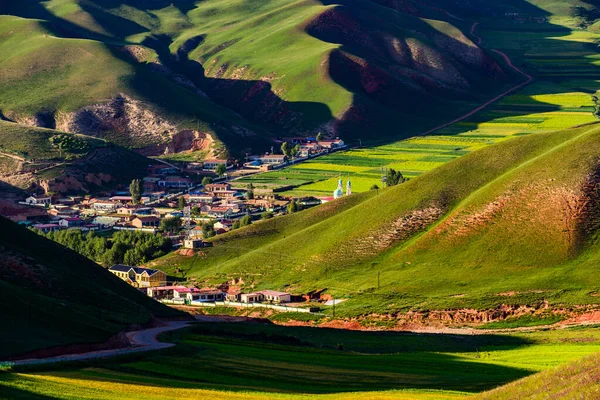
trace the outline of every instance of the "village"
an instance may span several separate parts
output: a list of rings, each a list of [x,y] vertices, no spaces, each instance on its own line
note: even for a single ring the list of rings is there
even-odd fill
[[[347,147],[341,139],[317,141],[313,138],[291,138],[282,148],[294,148],[289,154],[266,154],[262,156],[251,156],[242,164],[224,159],[212,159],[201,162],[189,162],[179,166],[159,160],[149,165],[145,176],[107,191],[91,194],[33,194],[18,201],[19,212],[6,216],[20,224],[44,234],[75,229],[84,233],[94,232],[109,237],[116,232],[124,231],[140,232],[168,237],[173,250],[184,250],[192,253],[213,245],[209,238],[223,234],[261,219],[268,219],[320,204],[327,200],[310,197],[298,198],[282,197],[272,190],[256,189],[251,186],[236,185],[236,178],[280,168]],[[170,280],[163,271],[117,264],[110,267],[109,271],[154,299],[172,304],[201,305],[211,304],[246,305],[258,304],[275,306],[305,299],[287,293],[268,290],[246,293],[225,288],[203,288],[182,286],[180,282]],[[332,199],[343,195],[341,178]],[[350,194],[349,180],[346,194]]]
[[[264,307],[273,308],[281,311],[308,312],[314,312],[318,310],[313,307],[292,307],[288,305],[298,305],[308,300],[303,296],[294,295],[286,292],[270,290],[262,290],[250,292],[243,292],[237,288],[224,284],[216,288],[199,288],[182,285],[169,279],[173,279],[160,270],[122,265],[115,265],[109,268],[110,272],[155,300],[169,304],[193,306],[214,306],[218,305],[236,307]]]
[[[203,162],[188,162],[178,166],[159,160],[147,168],[147,175],[137,181],[137,196],[132,193],[132,185],[123,185],[113,190],[87,195],[50,194],[32,195],[19,201],[20,211],[6,216],[14,221],[45,233],[65,229],[79,229],[85,232],[92,230],[129,230],[156,233],[164,229],[166,219],[177,218],[186,220],[190,231],[185,233],[185,238],[204,239],[203,228],[208,222],[213,224],[211,234],[221,234],[241,225],[239,221],[245,218],[244,225],[254,219],[269,218],[286,212],[291,203],[295,202],[300,207],[308,207],[320,204],[321,200],[313,198],[294,199],[280,196],[272,190],[256,189],[242,185],[236,186],[236,178],[280,168],[331,152],[345,148],[345,143],[341,139],[317,141],[313,138],[290,138],[289,142],[295,146],[294,155],[289,157],[284,154],[267,154],[260,156],[248,156],[248,161],[236,164],[230,159],[210,159]],[[184,246],[183,236],[171,235],[176,247]],[[202,242],[188,242],[190,248],[202,247]]]

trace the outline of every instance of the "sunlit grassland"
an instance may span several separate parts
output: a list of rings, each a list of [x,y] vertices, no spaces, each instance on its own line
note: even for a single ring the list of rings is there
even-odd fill
[[[227,399],[301,399],[454,399],[481,392],[538,372],[543,371],[600,351],[600,330],[595,327],[503,334],[465,335],[415,334],[391,332],[368,332],[249,323],[204,323],[179,331],[161,335],[161,339],[177,343],[176,347],[157,352],[111,360],[100,360],[81,365],[42,368],[4,373],[0,377],[2,392],[11,397],[30,398],[40,395],[61,399],[75,398],[112,399],[147,399],[217,397]]]
[[[573,28],[567,25],[537,24],[512,25],[505,22],[486,21],[477,32],[484,38],[484,46],[504,51],[511,56],[520,67],[534,74],[536,81],[522,90],[504,98],[488,108],[467,119],[435,132],[435,136],[419,137],[369,149],[357,149],[327,156],[278,171],[242,180],[267,187],[296,187],[284,194],[328,196],[335,190],[339,177],[352,179],[354,193],[368,190],[374,185],[383,186],[381,179],[381,168],[393,168],[399,170],[408,178],[416,177],[467,153],[512,137],[533,133],[555,131],[596,121],[592,96],[600,87],[596,78],[600,73],[600,55],[596,51],[594,43],[600,39],[598,34]],[[569,19],[562,23],[572,23]],[[554,23],[562,21],[553,19]]]

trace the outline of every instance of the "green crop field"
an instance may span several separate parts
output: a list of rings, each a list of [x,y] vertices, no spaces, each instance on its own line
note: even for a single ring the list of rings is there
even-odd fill
[[[600,35],[594,32],[583,30],[571,19],[564,17],[572,13],[572,9],[545,2],[531,2],[540,7],[539,14],[554,13],[546,23],[519,23],[504,19],[480,19],[481,25],[475,32],[482,37],[484,47],[503,51],[515,60],[515,64],[535,77],[534,83],[507,97],[469,118],[438,131],[429,137],[419,137],[367,149],[352,150],[323,157],[275,172],[270,172],[239,180],[240,183],[273,188],[286,188],[285,194],[296,196],[309,195],[330,196],[337,186],[338,177],[351,177],[354,192],[368,191],[374,184],[382,187],[380,167],[399,169],[408,178],[415,177],[469,152],[498,142],[515,135],[554,131],[593,122],[598,119],[593,115],[595,105],[591,97],[600,89],[600,84],[596,78],[600,74],[599,55],[593,44],[600,39]],[[406,129],[400,124],[396,127],[399,133]],[[292,191],[288,186],[296,186]]]
[[[0,374],[0,387],[4,393],[24,398],[40,395],[55,398],[130,398],[151,399],[175,397],[180,398],[195,398],[202,396],[257,399],[270,398],[293,399],[301,398],[384,399],[454,399],[485,391],[529,375],[571,362],[600,350],[600,330],[594,327],[506,334],[452,335],[348,331],[320,328],[287,327],[253,323],[200,323],[185,330],[163,334],[160,338],[178,344],[175,348],[154,353],[62,367],[37,367]]]
[[[241,278],[250,288],[284,289],[299,294],[327,288],[328,294],[349,299],[336,310],[341,317],[368,316],[372,313],[392,314],[412,310],[432,310],[466,308],[491,309],[507,301],[511,304],[537,304],[544,300],[558,306],[593,303],[598,286],[591,271],[598,255],[595,230],[584,222],[596,217],[575,217],[576,210],[569,206],[586,197],[589,190],[582,182],[595,173],[600,128],[595,125],[551,133],[542,132],[511,138],[460,157],[396,187],[357,194],[291,215],[266,221],[212,239],[214,247],[205,249],[202,257],[187,257],[173,254],[154,261],[149,265],[171,272],[180,269],[186,277],[200,285],[215,285]]]

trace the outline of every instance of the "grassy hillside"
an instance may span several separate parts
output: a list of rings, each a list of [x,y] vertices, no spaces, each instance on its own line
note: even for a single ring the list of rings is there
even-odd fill
[[[289,327],[252,323],[201,323],[184,330],[162,335],[161,339],[177,343],[176,347],[155,353],[69,366],[36,368],[28,371],[17,370],[0,375],[0,386],[3,392],[19,398],[33,398],[37,395],[55,398],[133,398],[146,399],[211,397],[253,399],[275,398],[280,399],[446,399],[469,398],[481,392],[520,378],[564,364],[598,351],[600,338],[597,327],[496,335],[453,335],[347,331],[336,329]]]
[[[241,148],[267,146],[261,138],[322,130],[351,137],[374,138],[404,137],[450,119],[519,78],[504,71],[494,58],[480,48],[436,8],[410,3],[394,10],[376,2],[343,1],[334,4],[311,1],[278,0],[252,3],[226,0],[166,2],[69,0],[44,2],[29,0],[3,5],[0,42],[2,73],[0,77],[0,110],[9,118],[105,137],[118,143],[159,153],[165,149],[147,148],[150,144],[164,143],[184,129],[211,135],[218,151],[223,142],[238,156]],[[125,113],[127,121],[116,125],[104,117],[119,110],[97,108],[122,94],[137,108],[154,113],[143,129],[128,120],[138,121],[139,113]],[[95,126],[90,114],[103,123]]]
[[[106,141],[83,135],[71,134],[49,129],[32,127],[0,120],[0,181],[22,189],[43,189],[50,192],[86,192],[101,187],[109,186],[122,182],[127,182],[144,174],[150,159]],[[125,170],[122,165],[128,166]]]
[[[600,87],[597,78],[600,72],[598,47],[594,44],[600,39],[598,28],[587,20],[598,17],[597,8],[591,3],[580,1],[527,1],[480,2],[472,0],[460,2],[460,6],[453,8],[456,1],[443,1],[443,8],[464,18],[464,30],[472,31],[469,37],[475,40],[480,37],[482,46],[499,56],[498,50],[509,56],[515,66],[534,77],[533,83],[466,119],[437,131],[432,135],[334,154],[281,170],[244,178],[242,182],[268,187],[299,186],[289,193],[293,195],[331,196],[340,174],[351,177],[354,192],[367,191],[374,184],[381,185],[381,167],[395,168],[408,177],[417,176],[476,149],[491,145],[516,135],[553,131],[596,121],[594,97]],[[475,27],[468,27],[474,20],[479,24]],[[470,3],[471,9],[465,8]]]
[[[398,311],[472,307],[492,308],[502,304],[535,304],[545,299],[554,304],[592,304],[597,287],[592,274],[597,258],[595,181],[600,142],[600,126],[592,125],[560,132],[538,134],[507,140],[495,146],[471,153],[397,187],[361,194],[280,219],[267,221],[213,239],[214,248],[206,250],[206,257],[187,258],[175,255],[168,256],[153,264],[172,271],[181,265],[188,277],[215,283],[240,278],[248,285],[276,288],[302,293],[325,288],[334,296],[350,298],[340,308],[339,313],[350,315],[374,312],[394,313]],[[326,212],[337,204],[351,206],[332,215]]]
[[[567,365],[555,368],[515,382],[492,391],[484,393],[477,398],[491,400],[512,399],[517,398],[522,399],[555,398],[573,399],[578,398],[593,398],[597,396],[600,389],[597,377],[599,372],[598,370],[600,363],[600,355],[596,354],[595,355],[578,360]]]
[[[168,308],[150,299],[91,261],[4,218],[0,218],[0,292],[2,317],[7,323],[0,333],[0,358],[39,349],[70,344],[101,342],[131,324],[142,324],[150,321],[153,317],[180,315],[177,311]]]

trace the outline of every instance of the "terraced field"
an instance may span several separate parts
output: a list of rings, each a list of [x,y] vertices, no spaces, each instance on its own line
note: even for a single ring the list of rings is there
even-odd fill
[[[520,23],[503,20],[500,24],[493,19],[482,21],[475,33],[483,38],[484,48],[497,49],[510,56],[516,66],[535,76],[535,82],[469,118],[442,129],[430,136],[418,137],[368,149],[357,149],[326,156],[276,172],[271,172],[242,180],[260,186],[272,187],[297,186],[285,193],[293,195],[330,196],[340,176],[352,178],[354,192],[368,191],[374,184],[381,186],[381,167],[398,169],[408,178],[414,177],[470,152],[512,137],[539,132],[554,131],[592,122],[598,120],[593,114],[595,105],[592,97],[600,87],[600,57],[594,43],[600,40],[600,34],[575,28],[573,19],[558,15],[544,22]]]

